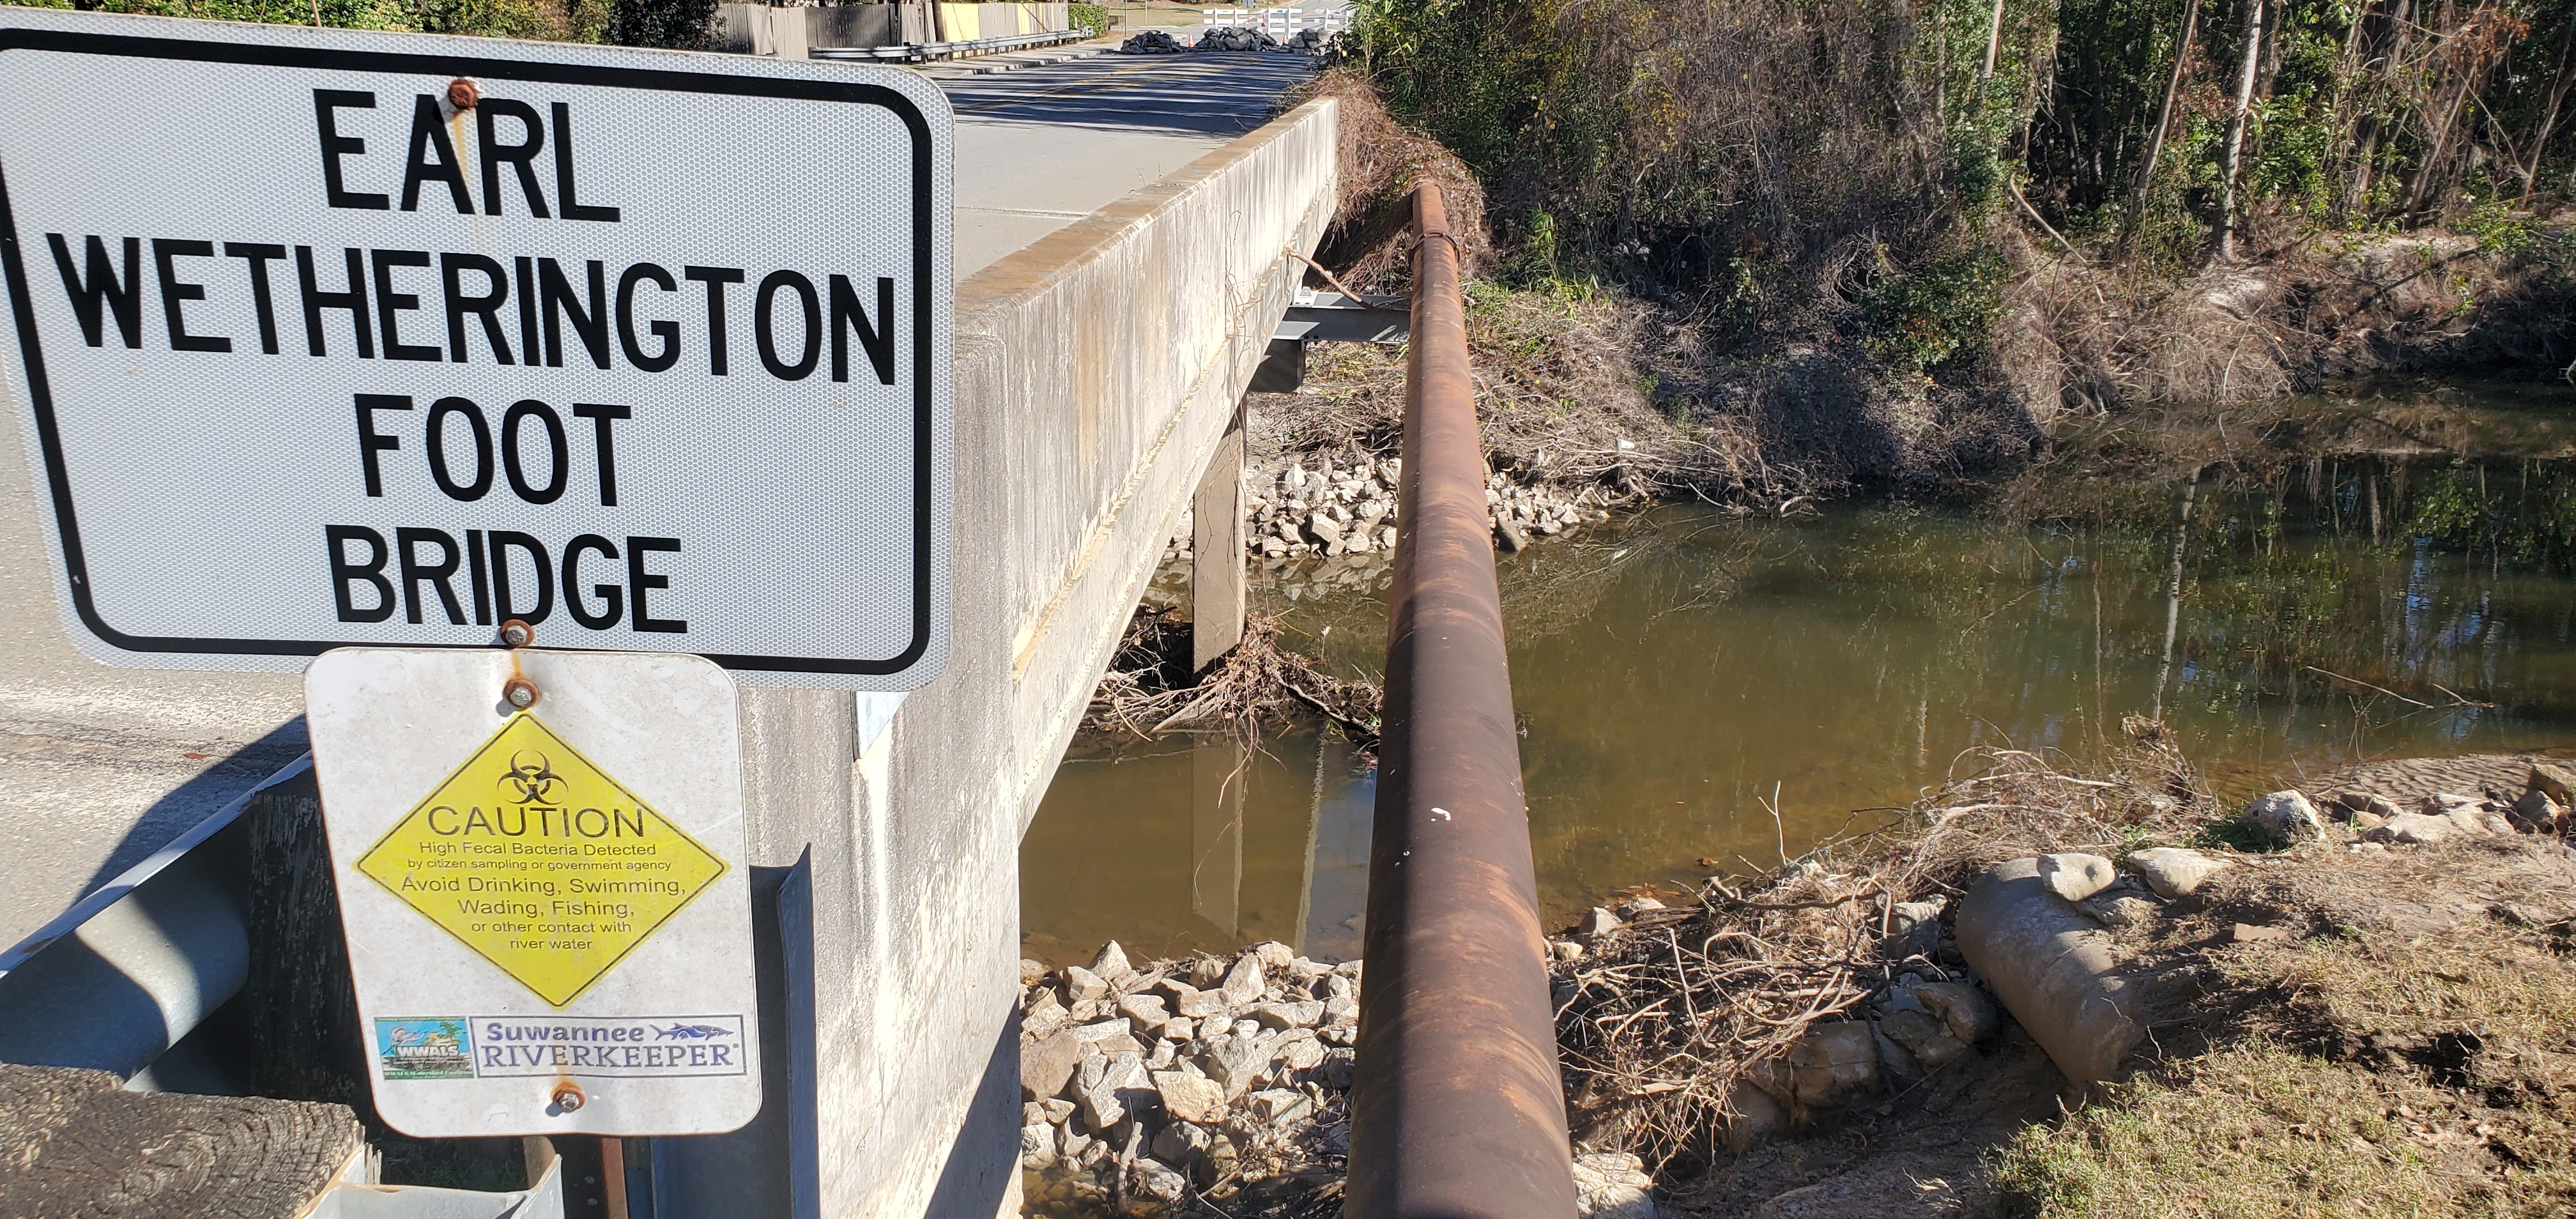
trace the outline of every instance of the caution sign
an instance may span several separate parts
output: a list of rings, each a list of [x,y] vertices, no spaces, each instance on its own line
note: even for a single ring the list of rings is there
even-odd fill
[[[723,862],[551,731],[530,711],[512,716],[482,747],[359,860],[357,869],[555,1007],[567,1004],[727,870]]]
[[[316,659],[306,678],[307,719],[357,1006],[376,1108],[394,1128],[418,1137],[586,1134],[632,1136],[710,1134],[737,1129],[761,1110],[763,1080],[750,858],[746,856],[736,684],[717,664],[687,654],[528,649],[338,649]]]

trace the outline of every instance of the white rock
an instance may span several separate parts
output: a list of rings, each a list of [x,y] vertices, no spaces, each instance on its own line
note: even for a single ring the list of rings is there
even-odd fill
[[[1028,1003],[1022,1015],[1022,1031],[1026,1036],[1042,1039],[1064,1025],[1069,1019],[1068,1012],[1051,990],[1039,990]]]
[[[1211,1044],[1207,1052],[1199,1058],[1199,1065],[1209,1078],[1222,1087],[1228,1100],[1242,1095],[1249,1089],[1255,1077],[1266,1071],[1274,1059],[1270,1047],[1254,1039],[1229,1037],[1222,1042]]]
[[[1186,1166],[1207,1150],[1211,1140],[1207,1131],[1200,1126],[1188,1121],[1174,1121],[1157,1134],[1153,1141],[1152,1150],[1155,1157],[1167,1163],[1179,1166]]]
[[[2040,878],[2052,892],[2070,902],[2080,902],[2107,887],[2117,879],[2117,870],[2107,858],[2087,853],[2069,852],[2039,856],[2038,864]]]
[[[1273,1029],[1312,1028],[1321,1023],[1324,1017],[1325,1004],[1319,1001],[1308,1000],[1297,1002],[1268,1003],[1255,1008],[1252,1015],[1262,1026]]]
[[[1114,984],[1135,972],[1120,944],[1113,939],[1103,947],[1089,966],[1089,971],[1110,984]]]
[[[2126,857],[2126,862],[2157,896],[2170,900],[2189,895],[2211,876],[2231,865],[2231,861],[2215,858],[2193,850],[2174,847],[2158,847],[2133,852]]]
[[[1286,1068],[1293,1071],[1309,1070],[1323,1063],[1329,1052],[1319,1041],[1309,1037],[1300,1037],[1283,1041],[1277,1049],[1280,1062]]]
[[[1163,1071],[1152,1074],[1152,1082],[1160,1095],[1166,1113],[1175,1120],[1182,1122],[1213,1123],[1223,1120],[1226,1111],[1227,1097],[1225,1088],[1215,1081],[1180,1071]]]
[[[1251,1094],[1246,1100],[1247,1109],[1257,1119],[1275,1126],[1287,1124],[1312,1112],[1312,1101],[1301,1091],[1285,1088],[1274,1088]]]
[[[1071,1030],[1072,1035],[1077,1043],[1087,1048],[1116,1044],[1115,1039],[1132,1037],[1132,1024],[1125,1016],[1079,1026]]]
[[[1238,959],[1224,977],[1220,990],[1227,1006],[1237,1008],[1248,1007],[1260,1001],[1267,986],[1264,964],[1255,953],[1247,953]],[[1191,1014],[1185,1005],[1182,1014]]]
[[[1188,1179],[1181,1172],[1150,1157],[1139,1157],[1130,1168],[1131,1199],[1143,1198],[1167,1208],[1178,1204],[1187,1195]]]
[[[1948,899],[1942,895],[1925,900],[1897,903],[1892,910],[1892,921],[1896,930],[1904,931],[1921,924],[1935,921],[1946,908]]]
[[[2257,797],[2247,805],[2243,818],[2277,841],[2285,843],[2315,840],[2323,836],[2323,823],[2313,806],[2304,795],[2294,790],[2284,790]]]
[[[1576,928],[1576,934],[1586,936],[1598,936],[1617,929],[1625,924],[1605,907],[1596,906],[1590,910]]]
[[[1324,1004],[1323,1021],[1326,1027],[1340,1027],[1354,1024],[1359,1015],[1359,1004],[1355,998],[1337,996],[1326,1000]]]
[[[1167,1023],[1172,1017],[1161,996],[1149,994],[1130,994],[1118,1000],[1117,1010],[1138,1029],[1152,1029]]]
[[[2441,841],[2458,833],[2458,826],[2450,818],[2416,813],[2401,813],[2367,832],[2366,838],[2374,842],[2424,845]]]
[[[1577,1195],[1577,1214],[1585,1219],[1654,1219],[1655,1211],[1650,1192],[1654,1183],[1636,1156],[1619,1153],[1593,1153],[1575,1157],[1574,1173]]]
[[[1054,1160],[1056,1133],[1052,1126],[1042,1122],[1024,1125],[1021,1143],[1022,1162],[1025,1167],[1042,1168]]]
[[[1125,1118],[1127,1111],[1118,1094],[1119,1090],[1104,1083],[1076,1091],[1076,1100],[1090,1129],[1095,1132],[1105,1132]]]
[[[1077,966],[1069,966],[1063,972],[1063,984],[1069,1001],[1097,1000],[1108,994],[1110,988],[1107,982],[1090,970]]]

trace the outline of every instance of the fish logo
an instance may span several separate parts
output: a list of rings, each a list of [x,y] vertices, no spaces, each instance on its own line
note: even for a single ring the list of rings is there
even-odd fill
[[[655,1028],[656,1035],[662,1039],[701,1040],[731,1036],[733,1031],[718,1026],[699,1024],[675,1024],[667,1028]]]
[[[513,755],[511,768],[504,772],[498,782],[517,788],[516,804],[552,804],[551,794],[562,778],[552,770],[550,761],[542,752],[531,749],[519,751]]]

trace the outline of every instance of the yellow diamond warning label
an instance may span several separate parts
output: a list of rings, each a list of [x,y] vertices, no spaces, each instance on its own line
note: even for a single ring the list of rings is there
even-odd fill
[[[357,861],[358,869],[546,1001],[561,1008],[590,986],[726,870],[726,864],[586,758],[527,711],[515,715]]]

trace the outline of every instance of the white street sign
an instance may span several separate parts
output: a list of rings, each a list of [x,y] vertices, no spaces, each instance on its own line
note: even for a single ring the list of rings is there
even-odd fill
[[[317,658],[306,675],[309,730],[376,1105],[387,1123],[414,1137],[561,1134],[661,1135],[727,1132],[746,1124],[761,1108],[761,1067],[741,792],[736,686],[710,661],[678,654],[434,649],[344,649]],[[523,711],[503,696],[513,676],[534,684],[538,699]]]
[[[907,690],[935,675],[946,653],[951,341],[951,113],[916,73],[858,65],[0,8],[0,250],[8,296],[6,386],[25,427],[68,631],[91,654],[116,665],[294,671],[334,646],[489,646],[504,619],[528,619],[553,647],[695,652],[751,683]]]

